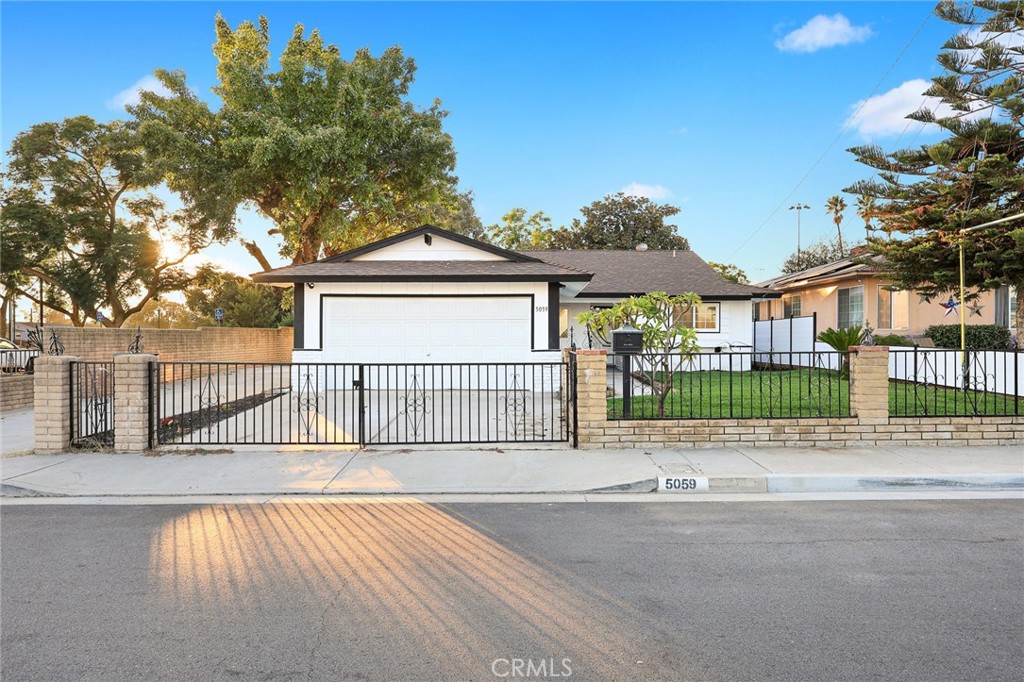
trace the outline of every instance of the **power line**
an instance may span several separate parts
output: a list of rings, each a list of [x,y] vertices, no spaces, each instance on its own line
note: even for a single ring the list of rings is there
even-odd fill
[[[807,172],[800,179],[793,188],[747,238],[742,241],[726,260],[732,260],[775,216],[790,200],[806,180],[816,169],[846,132],[866,105],[869,99],[875,95],[923,30],[933,15],[930,10],[908,42],[902,49],[894,61],[876,84],[870,94],[862,101],[857,109],[849,118],[837,134]]]

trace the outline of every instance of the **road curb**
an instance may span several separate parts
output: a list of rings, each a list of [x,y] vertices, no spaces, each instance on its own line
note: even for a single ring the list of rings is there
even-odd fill
[[[986,474],[944,475],[940,473],[911,475],[766,475],[767,492],[788,493],[813,492],[881,492],[913,489],[918,490],[1009,490],[1024,489],[1024,475]]]

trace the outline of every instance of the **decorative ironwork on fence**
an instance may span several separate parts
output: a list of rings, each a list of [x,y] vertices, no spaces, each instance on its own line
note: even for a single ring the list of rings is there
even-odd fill
[[[156,362],[155,366],[157,411],[153,429],[158,443],[225,444],[360,444],[546,442],[567,441],[568,431],[563,363],[539,363],[389,364]]]
[[[70,363],[70,442],[72,447],[89,448],[108,448],[114,446],[114,362],[85,362],[77,361]]]
[[[841,417],[850,416],[849,360],[847,352],[777,352],[769,354],[729,352],[725,353],[609,355],[614,368],[609,371],[608,419],[684,419]]]
[[[889,407],[891,416],[1019,416],[1024,408],[1024,351],[968,351],[962,354],[960,350],[923,348],[904,349],[891,347],[889,357]]]

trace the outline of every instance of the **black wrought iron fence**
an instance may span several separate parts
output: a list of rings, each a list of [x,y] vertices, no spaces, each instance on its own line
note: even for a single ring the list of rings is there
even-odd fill
[[[72,447],[93,448],[105,448],[114,446],[114,362],[91,362],[77,361],[69,363],[70,375],[70,442]]]
[[[1020,416],[1024,407],[1024,354],[1020,351],[968,351],[964,354],[960,350],[924,348],[902,349],[890,348],[889,361],[889,407],[891,416]]]
[[[846,352],[777,352],[766,354],[730,352],[726,353],[610,355],[608,411],[608,419],[680,419],[841,417],[850,415],[849,358]]]
[[[563,363],[490,363],[380,364],[288,363],[205,363],[171,362],[158,364],[155,394],[158,405],[153,427],[157,443],[224,444],[358,444],[548,442],[567,440]]]

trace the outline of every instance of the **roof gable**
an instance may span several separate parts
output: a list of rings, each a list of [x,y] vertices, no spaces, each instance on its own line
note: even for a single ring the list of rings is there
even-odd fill
[[[528,262],[539,262],[535,258],[483,242],[431,225],[424,225],[413,230],[323,259],[317,262],[328,263],[379,260],[447,261],[474,260]]]

